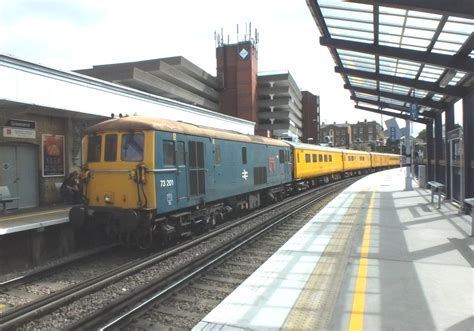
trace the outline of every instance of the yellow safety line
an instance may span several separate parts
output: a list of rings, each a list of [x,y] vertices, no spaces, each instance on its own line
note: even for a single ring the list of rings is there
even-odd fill
[[[34,216],[44,215],[56,213],[69,210],[69,208],[64,208],[62,209],[58,209],[50,211],[43,212],[29,213],[24,214],[16,216],[10,217],[0,217],[0,222],[17,219],[29,217]]]
[[[372,213],[374,202],[374,191],[372,193],[367,213],[361,249],[358,272],[356,282],[349,326],[349,330],[363,330],[363,323],[365,299],[365,294],[368,269],[368,258],[370,237],[371,233]]]

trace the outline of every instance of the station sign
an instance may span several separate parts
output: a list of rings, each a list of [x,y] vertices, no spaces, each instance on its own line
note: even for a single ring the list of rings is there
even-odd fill
[[[3,129],[3,137],[17,138],[32,139],[36,139],[36,122],[23,120],[9,119]]]
[[[418,105],[414,103],[412,103],[410,107],[410,120],[417,120],[418,118],[419,112]]]
[[[447,138],[448,142],[450,140],[461,139],[463,136],[463,132],[461,128],[457,128],[452,130],[447,133]]]
[[[389,138],[391,141],[395,141],[396,139],[396,128],[394,127],[390,127],[389,130]]]

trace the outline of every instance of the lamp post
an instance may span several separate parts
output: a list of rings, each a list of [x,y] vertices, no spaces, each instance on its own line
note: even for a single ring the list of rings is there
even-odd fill
[[[309,144],[315,139],[312,138],[307,138],[307,143]]]
[[[412,164],[411,155],[411,135],[410,137],[411,130],[410,125],[411,127],[411,122],[408,118],[406,121],[405,134],[405,144],[406,142],[405,151],[406,161],[408,165],[407,170],[406,168],[405,189],[406,191],[410,191],[413,190],[412,183],[412,173],[411,162]]]

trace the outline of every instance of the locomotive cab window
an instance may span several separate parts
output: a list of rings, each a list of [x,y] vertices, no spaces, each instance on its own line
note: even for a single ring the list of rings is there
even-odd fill
[[[122,135],[122,140],[121,157],[122,161],[143,161],[144,145],[144,133],[130,133]]]
[[[101,153],[101,139],[102,137],[98,135],[92,135],[88,137],[87,157],[87,161],[90,162],[98,162],[100,161]]]
[[[312,160],[315,164],[317,161],[317,154],[312,154]]]
[[[242,164],[247,164],[247,151],[246,147],[242,147]]]
[[[311,155],[309,154],[305,154],[305,161],[306,163],[310,163],[311,161]]]
[[[329,155],[329,162],[332,162],[332,155]]]
[[[328,157],[325,153],[324,158],[324,162],[328,162]]]
[[[166,166],[174,166],[175,164],[175,154],[174,141],[163,140],[163,164]]]
[[[323,162],[323,158],[322,154],[318,154],[318,156],[319,162]]]
[[[105,136],[105,144],[104,157],[104,161],[116,161],[117,157],[117,134],[109,134]]]

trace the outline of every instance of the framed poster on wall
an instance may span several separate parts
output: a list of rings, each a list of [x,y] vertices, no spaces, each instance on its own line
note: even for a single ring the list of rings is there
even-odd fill
[[[42,154],[43,158],[42,169],[42,173],[43,177],[65,176],[65,164],[64,141],[64,135],[42,134]]]

